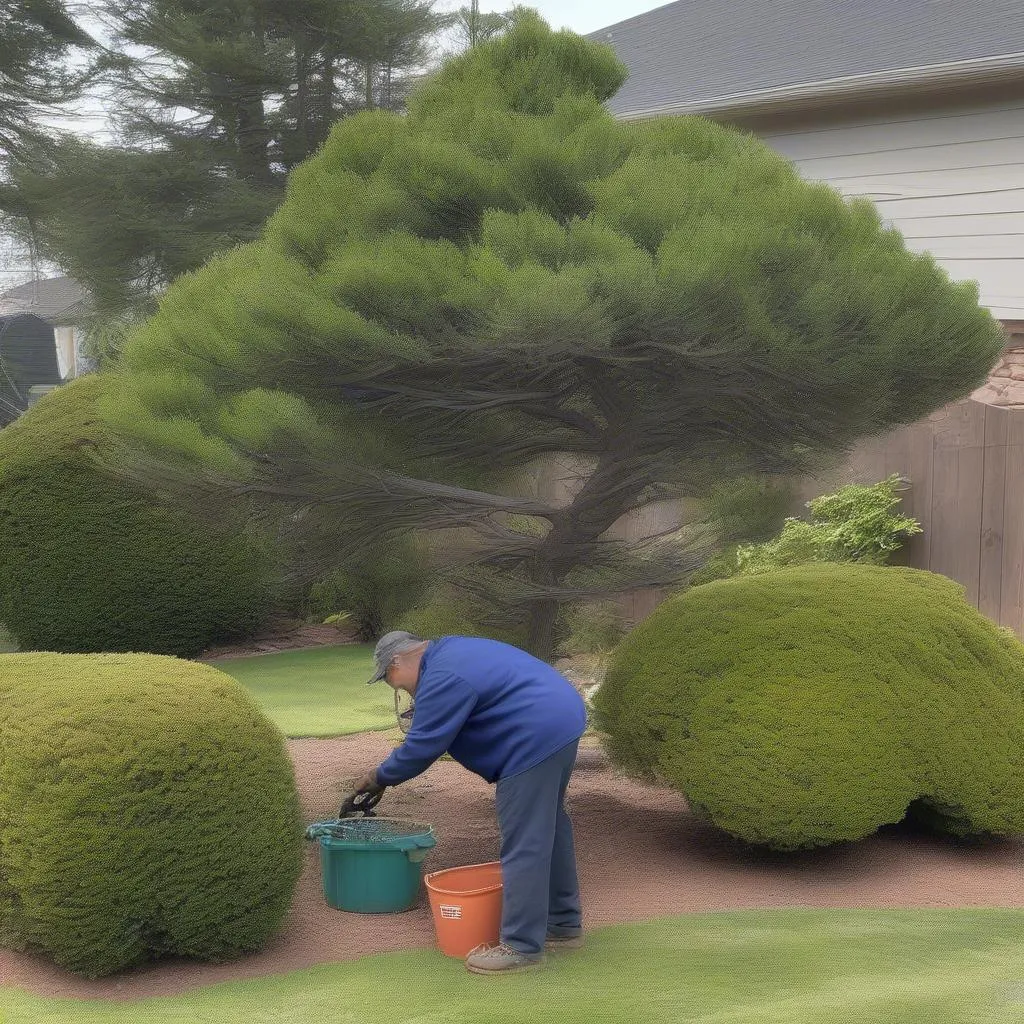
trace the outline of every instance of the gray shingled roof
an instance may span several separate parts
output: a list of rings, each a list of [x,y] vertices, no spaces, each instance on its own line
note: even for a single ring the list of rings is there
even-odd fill
[[[34,315],[52,324],[68,323],[84,310],[88,297],[84,288],[71,277],[57,277],[32,281],[9,290],[0,295],[0,316],[23,313]]]
[[[1024,2],[1018,0],[740,0],[680,0],[590,34],[590,39],[610,44],[630,70],[630,79],[608,105],[612,112],[624,115],[702,104],[725,97],[843,78],[1024,52]]]

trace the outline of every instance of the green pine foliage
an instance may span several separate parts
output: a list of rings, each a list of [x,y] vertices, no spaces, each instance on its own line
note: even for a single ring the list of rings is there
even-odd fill
[[[0,14],[0,161],[8,164],[0,192],[5,229],[86,287],[91,299],[93,355],[115,359],[120,330],[136,316],[151,314],[155,298],[178,274],[202,265],[212,254],[253,239],[283,197],[286,171],[318,151],[336,121],[367,106],[401,110],[412,76],[435,61],[436,33],[451,17],[435,12],[436,0],[233,0],[205,4],[189,0],[104,0],[99,4],[70,4],[60,0],[4,0]],[[76,97],[89,75],[80,68],[85,46],[95,53],[93,76],[102,76],[109,140],[97,143],[49,128],[51,104]],[[97,48],[71,18],[86,22],[88,7],[101,8],[105,45]]]
[[[527,639],[522,623],[511,621],[495,621],[492,611],[478,599],[443,583],[429,589],[421,601],[398,617],[396,627],[428,639],[455,635],[488,638],[521,647],[526,647]]]
[[[907,568],[819,563],[705,584],[663,604],[620,645],[594,703],[614,760],[634,773],[661,779],[681,791],[692,808],[742,840],[786,851],[858,839],[911,813],[956,836],[1024,833],[1024,645],[965,603],[962,588],[942,576]]]
[[[352,546],[389,531],[468,529],[481,541],[474,592],[528,626],[529,648],[546,658],[552,649],[559,605],[647,586],[678,586],[700,563],[691,552],[608,540],[610,527],[646,500],[702,497],[718,479],[802,474],[817,457],[842,451],[859,438],[916,418],[968,392],[984,379],[1005,340],[997,321],[979,305],[976,284],[953,282],[932,257],[908,251],[898,231],[886,229],[874,204],[803,179],[792,165],[757,138],[698,117],[617,122],[604,107],[627,75],[610,48],[549,27],[533,13],[518,11],[508,32],[449,62],[411,97],[406,115],[370,110],[339,122],[318,153],[291,171],[284,201],[257,241],[237,247],[176,280],[126,346],[104,411],[156,461],[196,461],[293,518],[310,505],[345,510]],[[580,461],[585,482],[566,508],[526,498],[503,483],[553,453]],[[536,530],[509,527],[513,514],[532,520]]]
[[[484,637],[488,635],[475,619],[474,610],[468,602],[450,594],[432,593],[426,600],[404,613],[398,621],[398,627],[419,636],[430,639],[456,635]]]
[[[360,639],[374,641],[395,627],[401,616],[418,603],[427,590],[428,568],[424,551],[409,538],[400,538],[391,543],[369,546],[356,554],[344,567],[334,570],[311,588],[305,607],[306,617],[321,622],[338,613],[347,615],[346,622],[354,626]]]
[[[293,771],[282,737],[239,683],[212,667],[149,655],[0,654],[0,939],[8,946],[42,951],[63,967],[90,977],[106,975],[152,959],[174,955],[220,962],[260,949],[277,930],[289,906],[301,866],[302,824]]]
[[[873,485],[848,485],[831,494],[822,495],[808,502],[809,520],[788,518],[777,538],[758,544],[739,545],[736,550],[733,571],[740,576],[813,561],[850,561],[884,565],[908,538],[922,532],[920,525],[914,518],[898,514],[897,507],[902,500],[898,492],[903,480],[897,473],[888,478]]]
[[[566,608],[561,625],[564,636],[559,647],[569,656],[580,655],[603,656],[612,651],[629,630],[622,607],[614,602],[584,602]]]
[[[55,104],[71,100],[79,94],[88,74],[74,68],[88,51],[95,48],[95,42],[73,19],[66,0],[7,0],[0,8],[0,92],[0,163],[5,163],[8,156],[19,154],[28,141],[43,138],[52,143],[53,128],[42,124],[45,114],[52,114]]]
[[[95,411],[102,379],[90,374],[51,393],[0,434],[0,619],[23,649],[68,652],[144,652],[192,657],[216,642],[253,633],[263,620],[271,601],[271,561],[264,546],[240,532],[213,529],[190,516],[188,510],[158,503],[133,483],[107,477],[92,457],[116,452],[111,436]]]

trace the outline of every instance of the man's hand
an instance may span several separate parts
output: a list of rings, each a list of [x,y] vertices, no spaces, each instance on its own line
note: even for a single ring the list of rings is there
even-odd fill
[[[358,793],[375,793],[381,791],[386,787],[379,783],[377,778],[376,769],[373,769],[358,783],[355,792]]]

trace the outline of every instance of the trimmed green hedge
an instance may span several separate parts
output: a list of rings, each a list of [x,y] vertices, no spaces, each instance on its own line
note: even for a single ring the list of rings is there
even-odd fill
[[[302,825],[293,771],[282,736],[238,683],[210,666],[150,655],[0,654],[0,939],[9,946],[42,950],[62,966],[92,978],[172,954],[219,962],[261,948],[278,928],[288,908],[301,867]]]
[[[264,619],[271,600],[271,563],[264,549],[238,532],[216,532],[190,517],[188,511],[159,505],[138,487],[104,476],[89,457],[96,452],[110,452],[112,443],[94,410],[103,383],[92,374],[55,390],[0,434],[0,619],[23,649],[68,652],[144,652],[192,657],[218,641],[251,635]]]
[[[965,603],[962,588],[944,577],[911,569],[826,562],[697,586],[662,605],[620,644],[595,702],[599,729],[607,733],[610,756],[630,772],[664,780],[682,792],[692,808],[742,840],[785,850],[858,839],[913,812],[941,830],[961,836],[1024,833],[1024,646]]]

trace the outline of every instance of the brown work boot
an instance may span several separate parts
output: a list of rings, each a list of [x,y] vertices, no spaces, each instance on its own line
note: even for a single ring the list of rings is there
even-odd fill
[[[543,955],[532,957],[501,943],[493,946],[481,945],[472,950],[466,960],[466,966],[469,971],[480,974],[505,974],[520,971],[539,966],[543,963]]]
[[[582,929],[566,929],[559,932],[547,932],[544,949],[575,949],[583,946],[583,936]]]

